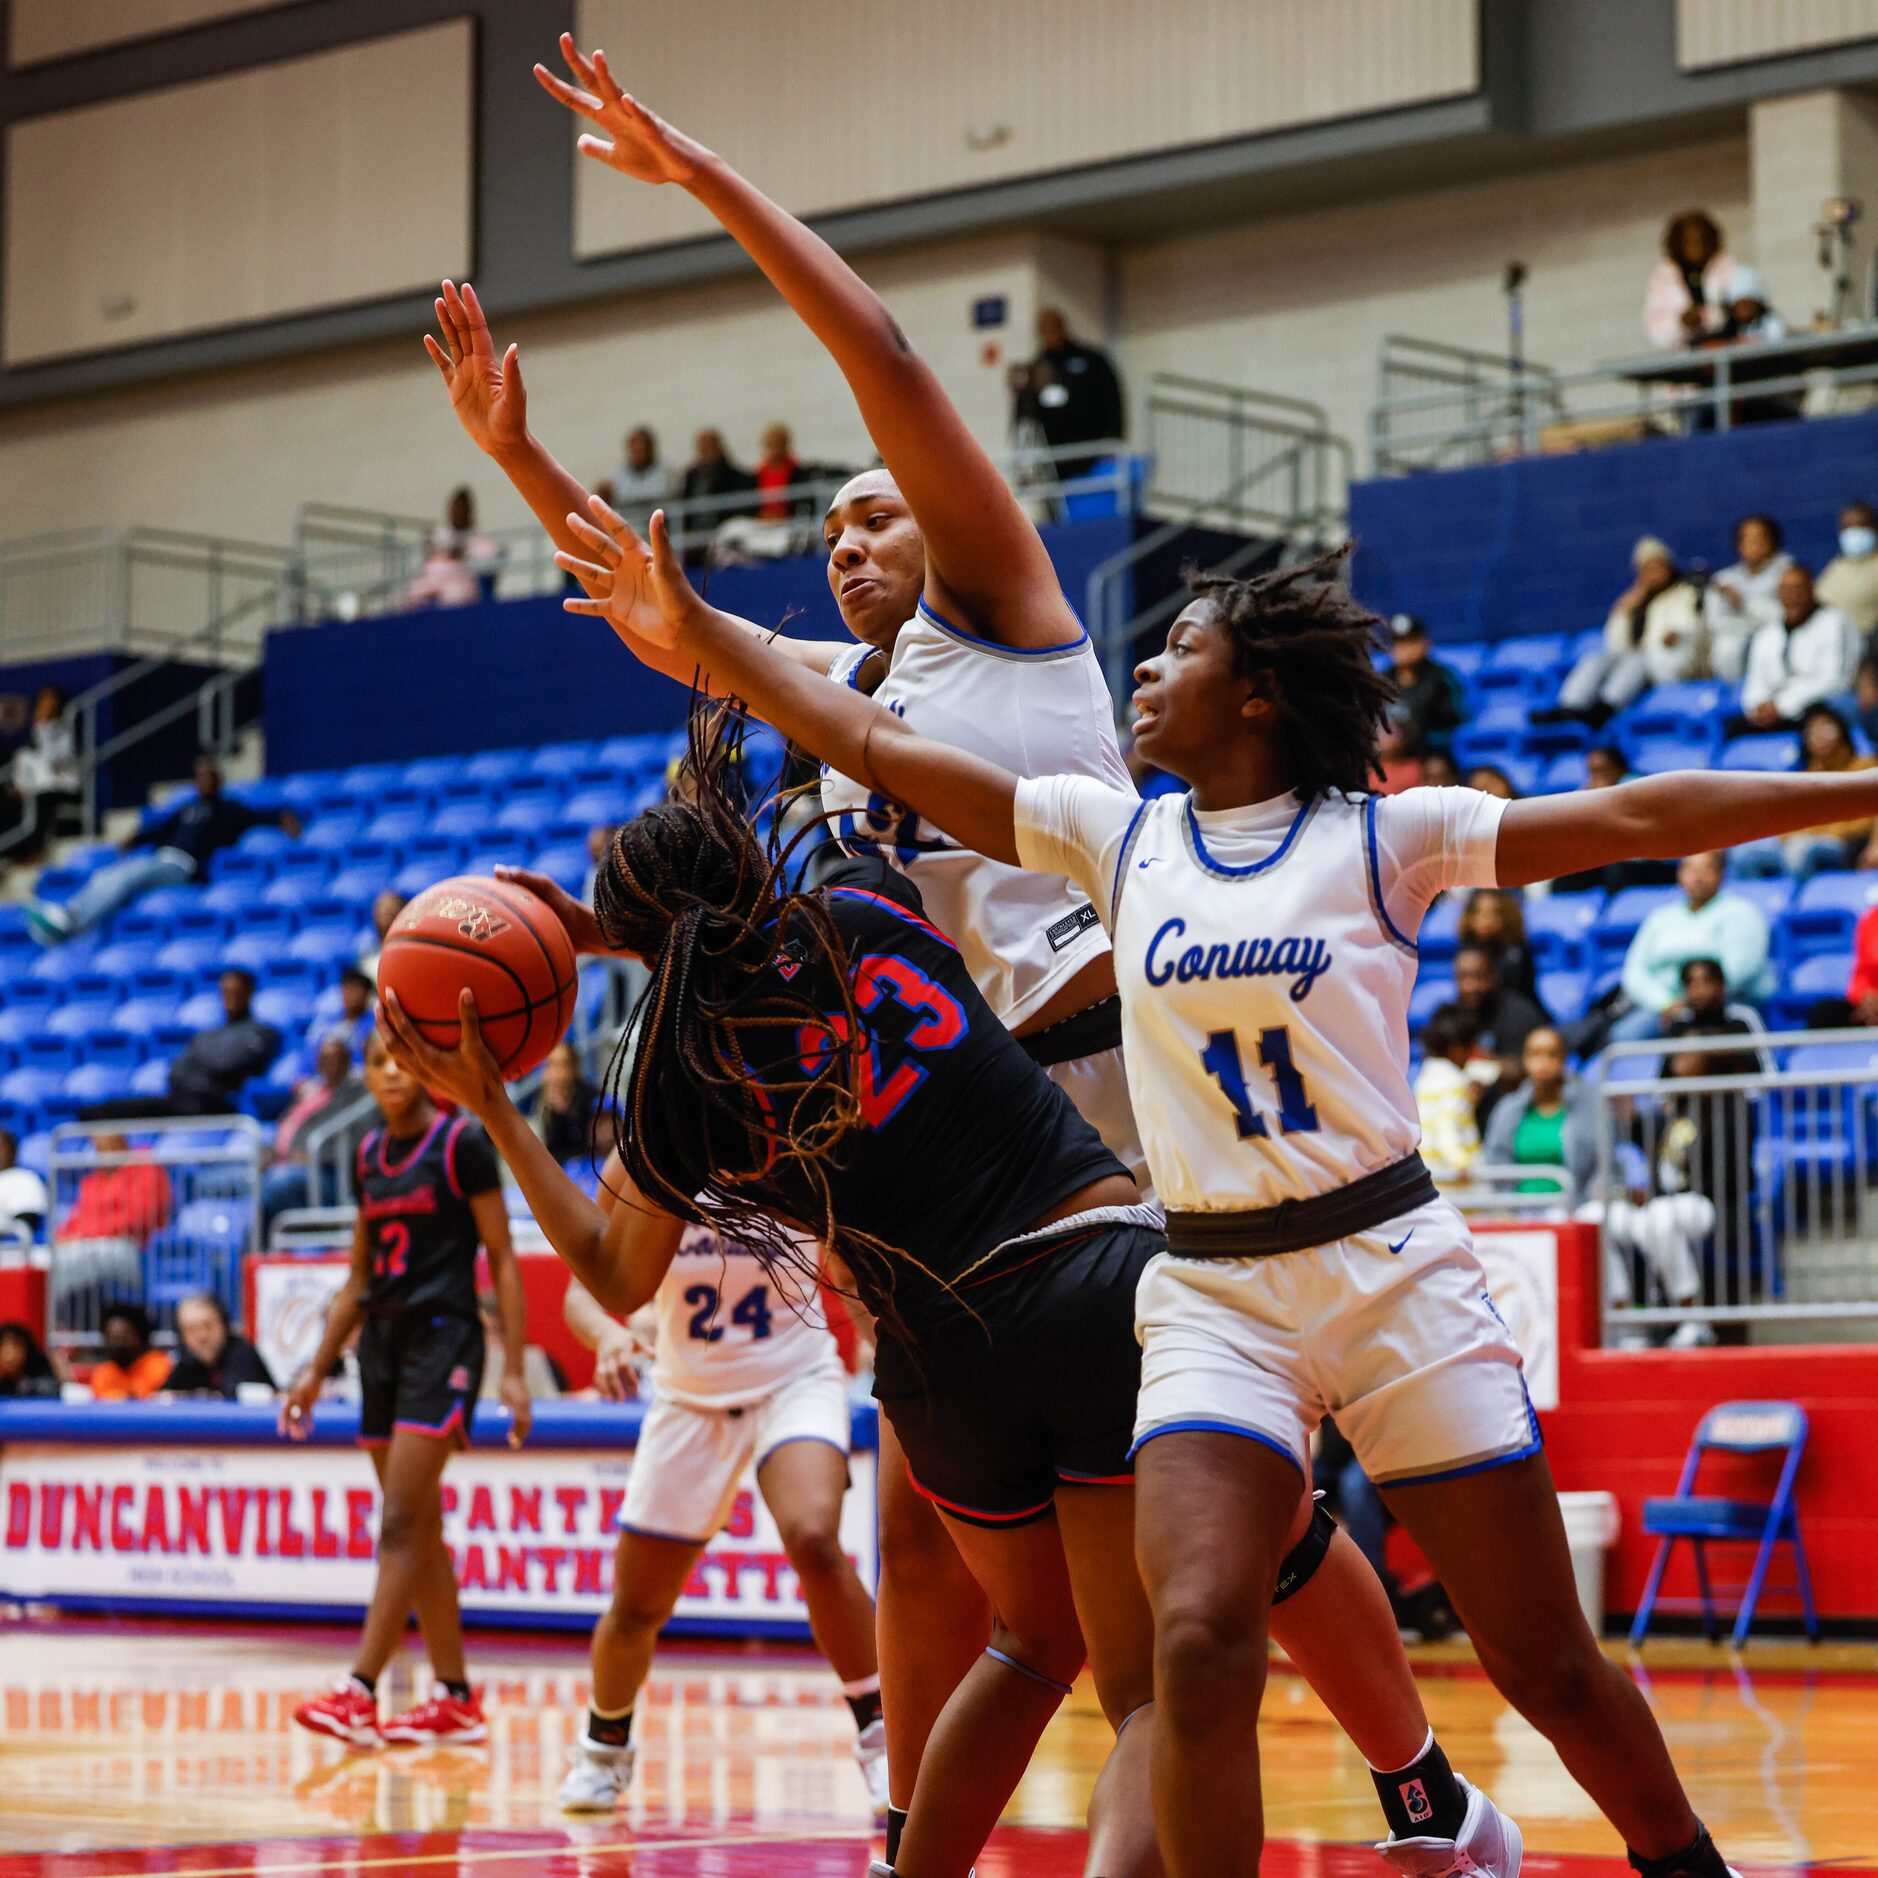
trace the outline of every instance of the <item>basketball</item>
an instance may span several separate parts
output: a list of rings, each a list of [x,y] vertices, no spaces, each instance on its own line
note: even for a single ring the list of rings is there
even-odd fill
[[[485,1042],[508,1080],[520,1077],[541,1064],[565,1034],[574,1011],[577,977],[575,955],[561,922],[541,899],[521,886],[477,875],[447,879],[417,895],[391,925],[381,954],[379,988],[394,991],[407,1016],[426,1040],[445,1049],[456,1047],[460,1037],[459,997],[465,987],[473,993]]]

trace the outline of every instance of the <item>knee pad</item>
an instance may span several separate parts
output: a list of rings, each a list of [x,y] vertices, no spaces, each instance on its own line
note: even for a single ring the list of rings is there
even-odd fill
[[[1274,1605],[1281,1603],[1297,1593],[1315,1574],[1321,1565],[1337,1529],[1336,1523],[1319,1502],[1314,1508],[1312,1519],[1306,1533],[1281,1561],[1272,1600]]]

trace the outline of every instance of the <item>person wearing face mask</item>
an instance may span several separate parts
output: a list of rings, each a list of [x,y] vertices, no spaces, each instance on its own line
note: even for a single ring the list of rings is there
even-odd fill
[[[1848,616],[1861,635],[1871,635],[1878,626],[1878,510],[1861,500],[1847,504],[1839,516],[1838,553],[1821,572],[1817,585],[1820,600]]]

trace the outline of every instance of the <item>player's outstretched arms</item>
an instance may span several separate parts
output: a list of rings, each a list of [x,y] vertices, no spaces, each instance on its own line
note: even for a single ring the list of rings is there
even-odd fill
[[[619,87],[601,50],[587,57],[566,33],[559,44],[573,83],[537,65],[534,72],[546,91],[603,132],[580,137],[579,151],[641,182],[678,184],[700,202],[751,257],[833,358],[853,392],[866,427],[925,537],[929,603],[944,617],[968,616],[976,628],[1015,646],[1057,645],[1074,640],[1081,632],[1034,526],[928,365],[915,351],[883,302],[828,243],[760,192],[717,154],[673,127]]]
[[[427,1041],[411,1023],[393,991],[385,990],[379,1006],[379,1025],[393,1056],[427,1089],[443,1095],[476,1116],[520,1186],[532,1214],[558,1256],[606,1309],[625,1317],[651,1297],[675,1254],[683,1223],[645,1203],[616,1205],[610,1218],[571,1179],[516,1109],[494,1058],[483,1041],[473,996],[466,988],[459,998],[461,1037],[456,1050],[443,1050]]]
[[[650,591],[658,605],[668,646],[697,668],[715,691],[739,698],[786,736],[849,777],[918,812],[957,840],[995,860],[1018,863],[1013,817],[1018,777],[993,763],[915,734],[897,715],[850,688],[817,678],[781,655],[776,642],[751,635],[742,623],[706,605],[691,588],[670,542],[662,511],[654,513],[650,549],[601,503],[591,509],[602,530],[570,515],[569,522],[587,536],[595,558],[575,569],[595,597],[565,601],[570,611],[605,614],[608,603],[598,592],[612,579],[634,595]]]
[[[1634,859],[1670,859],[1835,822],[1861,820],[1878,814],[1878,770],[1810,773],[1676,772],[1641,779],[1620,788],[1517,801],[1507,806],[1498,835],[1497,870],[1500,885],[1513,887]]]

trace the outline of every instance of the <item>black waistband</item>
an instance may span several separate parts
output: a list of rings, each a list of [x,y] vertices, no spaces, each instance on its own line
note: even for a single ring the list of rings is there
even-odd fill
[[[1122,1038],[1120,997],[1114,994],[1042,1030],[1020,1039],[1023,1048],[1035,1063],[1045,1068],[1106,1052],[1120,1046]]]
[[[1272,1207],[1226,1212],[1169,1212],[1167,1224],[1170,1254],[1181,1258],[1216,1259],[1276,1256],[1329,1244],[1371,1229],[1437,1198],[1434,1182],[1418,1152],[1326,1194],[1283,1201]]]

